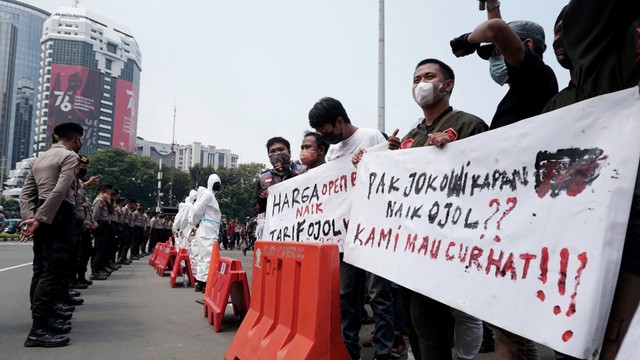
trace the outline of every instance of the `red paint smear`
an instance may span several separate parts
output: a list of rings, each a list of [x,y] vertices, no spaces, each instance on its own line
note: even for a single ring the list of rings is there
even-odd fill
[[[501,242],[501,240],[500,236],[496,235],[493,240],[494,242],[499,243]]]
[[[560,253],[560,269],[559,273],[560,277],[558,281],[558,290],[560,295],[564,295],[566,288],[566,280],[568,261],[569,256],[569,252],[567,248],[563,248]]]
[[[566,191],[567,195],[574,197],[578,195],[586,188],[587,184],[585,181],[585,177],[580,174],[593,174],[599,168],[598,159],[595,159],[582,165],[572,169],[567,175],[571,177],[573,180],[568,187]]]
[[[544,292],[545,291],[539,290],[537,292],[537,297],[540,301],[544,302],[546,298],[546,296]]]
[[[541,273],[539,277],[539,278],[544,285],[545,283],[546,285],[548,268],[549,254],[547,246],[542,248],[542,253],[540,265],[540,269]]]
[[[501,217],[497,222],[497,229],[501,231],[501,223],[504,218],[516,207],[517,202],[517,198],[515,197],[509,197],[506,201],[507,205],[512,205],[505,211]]]
[[[544,177],[539,185],[537,192],[539,198],[544,198],[548,194],[551,189],[551,182],[558,172],[559,174],[558,168],[561,168],[559,163],[547,161],[542,166],[541,170],[546,176]]]
[[[582,272],[585,268],[587,264],[588,260],[587,254],[588,253],[584,252],[578,255],[578,259],[581,263],[581,264],[577,271],[575,279],[576,281],[573,293],[571,297],[571,302],[565,316],[569,317],[575,314],[576,310],[576,304],[577,290],[579,285]]]
[[[554,305],[553,311],[555,315],[558,315],[561,311],[561,310],[560,306],[556,305],[555,307]]]
[[[572,337],[573,336],[573,332],[571,330],[566,330],[562,336],[562,340],[565,342],[568,342]]]

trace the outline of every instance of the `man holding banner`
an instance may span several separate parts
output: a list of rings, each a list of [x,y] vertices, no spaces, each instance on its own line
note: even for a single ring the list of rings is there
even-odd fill
[[[455,76],[451,67],[436,59],[426,59],[418,63],[414,72],[413,85],[414,99],[424,112],[424,120],[400,140],[395,136],[389,137],[389,149],[410,148],[432,145],[442,147],[449,142],[475,135],[487,130],[487,125],[478,117],[452,108],[449,103],[450,96],[454,86]],[[402,288],[401,295],[405,317],[408,326],[410,343],[416,359],[451,359],[448,325],[452,314],[455,319],[455,335],[454,359],[476,359],[482,339],[482,321],[476,318],[409,289]]]
[[[375,326],[373,341],[375,358],[379,360],[391,359],[391,349],[395,340],[393,319],[392,296],[390,290],[390,282],[384,278],[363,270],[348,263],[344,262],[341,253],[340,264],[340,301],[343,339],[352,359],[360,359],[359,333],[361,326],[361,310],[363,306],[363,294],[359,290],[363,281],[367,281],[365,287],[370,297],[370,305],[374,314]],[[385,138],[381,132],[374,129],[359,128],[351,124],[345,109],[339,101],[328,96],[319,100],[312,108],[309,113],[309,125],[321,134],[323,139],[331,145],[328,151],[326,160],[330,161],[343,157],[351,157],[358,149],[371,147],[386,142]]]

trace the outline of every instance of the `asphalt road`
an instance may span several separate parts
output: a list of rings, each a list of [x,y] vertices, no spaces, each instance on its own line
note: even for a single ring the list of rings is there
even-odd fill
[[[32,244],[25,245],[14,242],[0,242],[0,359],[69,359],[73,360],[128,359],[224,359],[225,352],[241,322],[228,307],[220,333],[215,333],[203,315],[203,306],[195,302],[203,297],[191,288],[181,288],[182,280],[178,280],[175,288],[170,288],[168,274],[160,278],[148,264],[148,256],[122,268],[105,281],[96,281],[87,290],[80,290],[86,303],[77,307],[72,320],[73,330],[69,335],[71,342],[68,346],[50,349],[38,348],[25,348],[23,344],[31,325],[28,294],[31,276]],[[240,259],[250,281],[252,252],[245,257],[240,251],[223,251],[221,255]],[[542,360],[554,359],[553,354],[549,349],[540,347]],[[363,348],[361,360],[369,360],[374,357],[371,348]],[[362,327],[361,338],[365,337],[374,329],[371,324]],[[494,357],[491,353],[479,355],[478,359],[486,360]]]

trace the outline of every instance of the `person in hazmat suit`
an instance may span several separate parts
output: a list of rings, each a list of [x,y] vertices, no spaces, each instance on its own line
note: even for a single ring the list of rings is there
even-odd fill
[[[221,186],[221,180],[219,176],[215,174],[211,174],[208,179],[206,188],[201,187],[198,189],[197,198],[193,206],[192,213],[190,217],[190,223],[195,229],[190,232],[195,232],[195,237],[196,247],[198,252],[196,262],[196,282],[195,291],[204,292],[208,275],[210,262],[213,246],[218,246],[218,239],[221,217],[221,213],[220,208],[215,196],[215,192],[219,191]]]

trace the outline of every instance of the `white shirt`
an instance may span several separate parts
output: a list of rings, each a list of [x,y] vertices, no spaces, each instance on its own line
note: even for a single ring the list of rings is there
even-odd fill
[[[337,144],[330,146],[326,156],[326,161],[330,161],[345,156],[352,156],[359,148],[368,148],[387,141],[379,130],[366,128],[359,128],[353,135]]]

